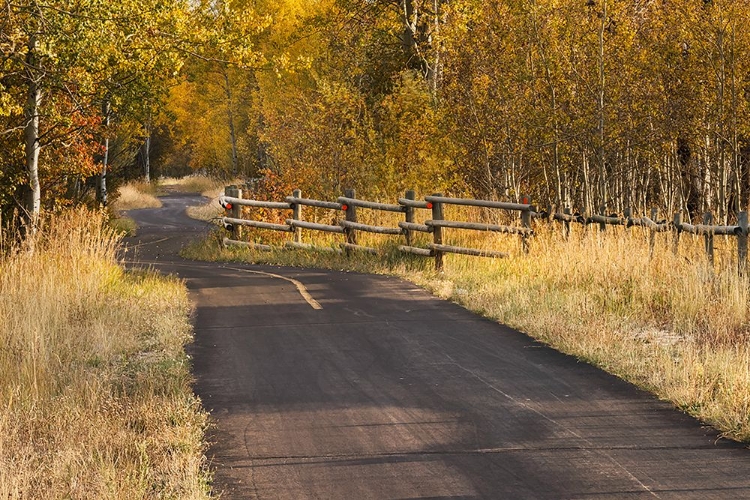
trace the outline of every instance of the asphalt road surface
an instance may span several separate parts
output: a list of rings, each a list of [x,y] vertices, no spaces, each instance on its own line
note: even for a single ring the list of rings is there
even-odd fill
[[[216,422],[210,453],[215,469],[215,488],[226,499],[262,498],[375,499],[576,498],[750,498],[750,451],[628,384],[540,344],[521,333],[482,318],[398,279],[341,272],[233,264],[187,262],[176,255],[180,246],[206,231],[206,225],[186,218],[184,208],[199,198],[176,195],[163,198],[164,209],[131,211],[141,229],[138,237],[129,241],[127,259],[184,277],[196,306],[195,342],[191,349],[196,380],[195,389]]]

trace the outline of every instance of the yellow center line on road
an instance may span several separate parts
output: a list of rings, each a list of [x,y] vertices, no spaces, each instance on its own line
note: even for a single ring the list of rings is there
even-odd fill
[[[299,281],[295,279],[276,274],[260,271],[228,267],[224,267],[227,269],[261,275],[284,280],[294,284],[300,294],[311,307],[316,310],[320,310],[323,309],[319,302],[314,299],[307,290],[305,286]]]
[[[313,298],[302,283],[295,279],[276,274],[253,270],[223,266],[219,266],[223,269],[233,270],[243,272],[251,273],[284,280],[294,284],[300,294],[311,307],[316,310],[322,310],[323,308],[318,301]],[[186,264],[161,261],[130,261],[129,264],[138,265],[155,265],[162,264],[175,267],[207,267],[199,265],[208,263],[190,264]]]

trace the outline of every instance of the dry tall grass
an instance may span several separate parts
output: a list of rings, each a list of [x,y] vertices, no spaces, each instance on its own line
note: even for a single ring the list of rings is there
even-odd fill
[[[530,334],[560,350],[590,362],[651,391],[734,438],[750,443],[750,316],[748,279],[738,277],[734,238],[716,237],[716,268],[711,268],[706,262],[702,238],[683,235],[678,256],[672,253],[672,234],[657,234],[655,253],[651,258],[647,232],[640,229],[610,228],[601,234],[595,226],[575,228],[570,241],[563,240],[561,226],[538,225],[528,256],[521,251],[520,237],[445,229],[445,243],[511,252],[511,259],[487,259],[447,254],[445,272],[438,274],[431,269],[433,260],[400,255],[393,248],[402,239],[360,233],[360,243],[382,248],[385,259],[361,254],[352,260],[340,255],[306,251],[264,253],[234,248],[221,250],[207,242],[189,249],[185,254],[196,258],[248,260],[279,264],[312,266],[396,274],[429,288],[435,293]],[[450,207],[445,216],[453,220],[491,220],[492,214],[473,209]],[[360,220],[371,223],[394,226],[401,216],[360,210]],[[342,236],[320,235],[306,230],[305,241],[327,246]],[[251,231],[247,239],[278,242],[279,236],[262,231]],[[423,246],[432,236],[419,235],[417,244]],[[430,217],[428,211],[420,211],[420,221]]]
[[[113,210],[120,211],[148,208],[158,208],[162,206],[161,202],[156,196],[156,187],[152,184],[141,181],[137,181],[122,185],[118,189],[118,195],[113,204]]]
[[[206,221],[214,220],[221,216],[223,216],[225,212],[222,208],[219,202],[219,198],[224,192],[224,188],[220,186],[203,191],[201,194],[206,198],[205,204],[188,207],[186,212],[188,216],[194,219]]]
[[[203,454],[203,432],[208,420],[191,390],[189,364],[182,346],[190,340],[189,305],[184,287],[178,282],[147,273],[127,274],[115,261],[117,238],[106,226],[104,215],[78,210],[51,220],[35,242],[33,254],[8,248],[0,259],[0,498],[207,498],[208,481]]]
[[[190,175],[179,178],[161,178],[158,182],[160,188],[168,188],[169,190],[186,193],[199,193],[205,196],[209,196],[216,191],[220,189],[223,191],[224,186],[232,183],[225,180],[199,175]]]

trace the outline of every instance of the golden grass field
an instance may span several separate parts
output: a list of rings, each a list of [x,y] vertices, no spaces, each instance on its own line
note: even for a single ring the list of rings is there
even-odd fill
[[[5,247],[0,254],[0,499],[73,498],[122,499],[149,498],[208,498],[210,480],[204,455],[204,431],[209,419],[192,392],[189,362],[183,348],[192,337],[186,288],[179,282],[148,272],[126,273],[116,260],[117,235],[107,227],[105,214],[83,210],[69,212],[46,221],[33,246],[34,252]]]
[[[360,244],[379,247],[382,255],[357,254],[349,258],[341,254],[303,250],[263,252],[236,248],[219,248],[220,237],[211,238],[186,250],[184,256],[212,260],[230,259],[287,265],[308,266],[393,274],[422,285],[437,295],[457,302],[474,311],[518,329],[566,353],[596,365],[658,395],[683,410],[718,428],[727,436],[750,443],[750,289],[747,278],[738,277],[734,238],[716,237],[716,266],[707,265],[702,238],[682,234],[677,256],[672,252],[672,233],[656,234],[655,254],[651,258],[647,231],[637,228],[611,227],[601,234],[594,224],[585,230],[578,225],[567,242],[563,237],[560,223],[537,222],[529,255],[522,252],[519,237],[448,229],[444,230],[446,244],[509,251],[511,259],[493,259],[446,255],[444,273],[434,272],[433,259],[402,255],[395,248],[404,238],[359,233]],[[446,219],[503,221],[502,217],[486,211],[447,206]],[[401,216],[362,210],[358,210],[360,222],[394,226]],[[262,230],[244,230],[247,240],[280,244],[291,236]],[[343,237],[305,231],[304,241],[327,247],[336,246]],[[308,211],[305,219],[330,223],[342,213]],[[420,234],[417,245],[427,243],[429,236]],[[429,218],[428,211],[422,211],[422,219]]]
[[[223,191],[224,186],[232,182],[199,175],[191,175],[180,178],[162,178],[158,180],[159,189],[162,191],[172,190],[185,193],[198,193],[208,197],[219,190]]]
[[[123,185],[118,188],[118,194],[112,205],[113,210],[116,212],[135,209],[150,208],[158,208],[162,206],[161,201],[156,197],[157,189],[156,185],[140,181],[135,181]]]

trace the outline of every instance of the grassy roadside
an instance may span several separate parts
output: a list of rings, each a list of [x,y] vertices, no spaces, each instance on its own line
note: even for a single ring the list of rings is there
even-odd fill
[[[203,438],[208,419],[192,392],[189,362],[183,346],[191,340],[190,307],[183,284],[151,273],[127,273],[116,263],[117,236],[107,228],[104,214],[75,210],[50,221],[36,240],[34,254],[7,248],[0,258],[0,498],[208,498],[209,483]]]
[[[557,349],[598,366],[652,392],[735,439],[750,443],[750,317],[748,280],[737,276],[731,242],[717,238],[717,270],[706,266],[701,239],[683,238],[679,255],[672,255],[669,235],[659,235],[655,254],[651,259],[647,237],[641,230],[575,233],[570,241],[564,241],[558,232],[539,228],[529,255],[521,253],[517,239],[487,235],[467,246],[488,246],[512,252],[512,258],[495,260],[450,255],[446,260],[446,270],[439,275],[431,269],[431,259],[405,258],[392,248],[384,247],[381,258],[363,254],[350,259],[334,253],[307,251],[278,251],[267,253],[235,248],[220,249],[214,237],[185,250],[185,257],[208,260],[240,260],[283,265],[304,266],[392,274],[411,281],[483,315],[517,328]],[[457,236],[450,244],[467,245],[467,236]]]

